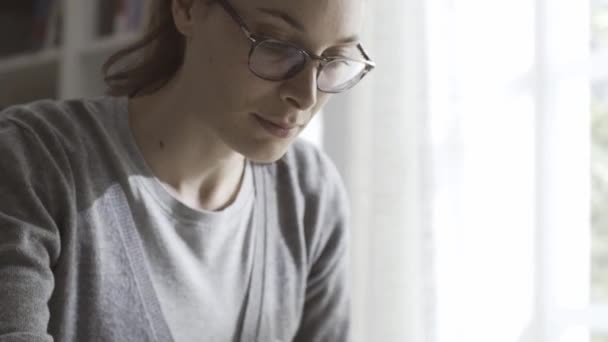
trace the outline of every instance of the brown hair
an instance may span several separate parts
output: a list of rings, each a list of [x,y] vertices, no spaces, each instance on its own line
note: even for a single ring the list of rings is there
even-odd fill
[[[125,48],[111,55],[103,65],[102,70],[105,82],[108,86],[107,93],[113,96],[126,96],[133,97],[140,95],[152,93],[164,86],[175,74],[183,63],[185,50],[185,38],[176,28],[173,18],[171,6],[172,0],[147,0],[152,2],[151,15],[143,36]]]

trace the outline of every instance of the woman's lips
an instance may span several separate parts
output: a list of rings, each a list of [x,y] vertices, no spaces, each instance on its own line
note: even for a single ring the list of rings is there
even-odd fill
[[[296,126],[291,127],[277,124],[269,120],[265,119],[257,113],[252,113],[255,118],[262,127],[269,133],[277,137],[281,138],[285,138],[289,137],[294,130],[295,130]]]

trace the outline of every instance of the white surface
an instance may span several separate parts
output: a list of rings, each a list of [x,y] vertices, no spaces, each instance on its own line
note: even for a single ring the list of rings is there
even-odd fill
[[[431,129],[434,172],[433,223],[436,235],[438,342],[514,341],[525,342],[586,341],[584,327],[577,326],[562,313],[586,306],[589,290],[589,152],[588,5],[577,0],[516,0],[512,1],[430,0]]]
[[[427,211],[422,191],[427,175],[423,162],[425,156],[420,144],[425,141],[426,92],[425,37],[424,4],[423,0],[367,0],[366,27],[362,43],[379,66],[362,83],[348,93],[334,97],[325,109],[324,120],[324,139],[326,149],[336,162],[346,181],[353,209],[352,246],[354,337],[356,342],[404,342],[431,341],[433,330],[429,312],[432,290],[429,286],[432,263],[428,249]]]
[[[432,192],[433,224],[435,235],[437,306],[437,342],[512,342],[518,340],[533,317],[535,216],[534,212],[535,162],[534,158],[535,124],[534,80],[531,74],[535,62],[534,39],[534,8],[529,0],[499,1],[478,1],[454,0],[448,4],[443,1],[432,1],[429,13],[431,30],[429,55],[431,74],[431,149],[434,177]]]
[[[590,182],[590,153],[589,52],[589,3],[575,0],[541,0],[540,5],[543,15],[539,17],[539,35],[544,43],[539,50],[539,95],[538,132],[538,230],[543,243],[539,244],[541,260],[540,285],[537,289],[538,301],[538,323],[540,338],[544,341],[554,341],[559,336],[567,341],[587,342],[580,329],[572,326],[572,322],[560,320],[564,311],[587,309],[590,286]],[[564,28],[565,19],[572,24]],[[564,337],[563,333],[569,328],[571,332]]]

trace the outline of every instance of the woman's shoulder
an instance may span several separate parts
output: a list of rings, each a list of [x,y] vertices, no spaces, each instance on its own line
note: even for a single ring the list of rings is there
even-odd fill
[[[303,177],[311,181],[321,179],[325,180],[334,178],[338,176],[336,168],[334,164],[327,154],[316,145],[303,139],[297,139],[288,149],[284,156],[277,162],[297,173],[299,177]]]
[[[83,129],[87,126],[99,125],[99,120],[104,117],[98,113],[106,112],[112,108],[111,98],[103,97],[87,99],[60,100],[44,99],[26,103],[9,106],[0,112],[0,127],[15,126],[31,135],[39,137],[43,142],[49,138],[57,139],[74,143],[82,137]]]
[[[278,194],[278,212],[288,213],[295,208],[296,216],[285,215],[291,218],[298,217],[305,236],[310,265],[324,255],[325,246],[334,246],[329,249],[341,250],[341,248],[333,248],[338,244],[342,244],[348,240],[348,234],[350,215],[350,203],[343,182],[335,165],[325,152],[316,146],[303,140],[298,140],[291,146],[283,157],[275,163],[276,177],[276,188],[272,190]],[[285,222],[285,229],[293,229],[293,222]]]
[[[277,161],[276,166],[277,178],[280,186],[288,182],[290,186],[296,186],[300,192],[307,196],[337,198],[345,197],[345,192],[342,179],[334,163],[326,153],[314,144],[302,139],[297,139],[290,147],[282,158]]]
[[[13,105],[4,109],[0,113],[0,145],[7,147],[11,146],[10,151],[16,151],[21,148],[28,149],[22,153],[24,158],[33,157],[40,150],[55,150],[63,145],[58,137],[59,133],[64,133],[69,132],[65,124],[66,120],[66,115],[62,107],[63,102],[49,99],[45,99],[27,103]]]

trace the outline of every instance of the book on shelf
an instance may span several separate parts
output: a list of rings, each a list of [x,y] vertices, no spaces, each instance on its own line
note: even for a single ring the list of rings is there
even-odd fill
[[[37,51],[55,46],[59,44],[61,39],[60,0],[1,0],[0,5],[0,57],[4,57],[17,54],[36,52]]]
[[[124,33],[141,31],[144,21],[148,14],[150,4],[150,0],[98,0],[97,15],[97,36],[104,37]]]
[[[63,23],[61,5],[61,0],[51,0],[51,5],[48,10],[49,10],[48,15],[46,18],[44,34],[42,34],[43,43],[42,44],[43,49],[61,45],[62,43],[62,37]]]

